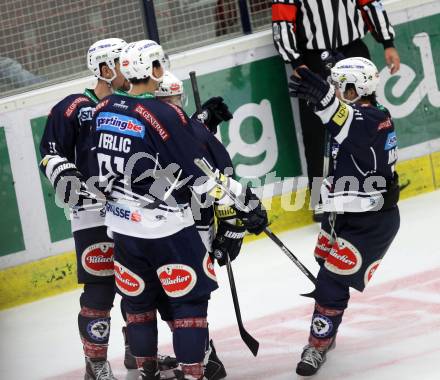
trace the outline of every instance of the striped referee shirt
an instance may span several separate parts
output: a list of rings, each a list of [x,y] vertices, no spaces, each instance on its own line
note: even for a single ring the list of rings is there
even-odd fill
[[[383,44],[384,48],[392,47],[395,34],[381,0],[272,0],[272,23],[274,44],[284,61],[296,67],[302,64],[302,52],[309,50],[329,50],[347,45],[356,40],[363,38],[366,32],[370,31],[378,42]],[[334,15],[337,1],[339,1],[337,23],[335,47],[333,45]]]

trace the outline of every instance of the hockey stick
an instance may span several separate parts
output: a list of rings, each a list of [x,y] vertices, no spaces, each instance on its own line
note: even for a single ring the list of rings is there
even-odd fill
[[[316,279],[312,273],[300,262],[297,258],[284,244],[267,226],[264,230],[265,234],[286,254],[311,282],[315,285],[316,283]],[[194,161],[196,165],[203,171],[205,175],[214,180],[217,184],[233,201],[240,209],[245,210],[245,211],[250,209],[246,206],[219,180],[215,174],[206,163],[206,162],[200,159],[195,159]]]
[[[239,329],[240,335],[243,341],[248,347],[254,356],[258,356],[257,355],[259,348],[259,342],[255,338],[250,335],[244,327],[242,319],[241,314],[235,282],[232,267],[230,258],[228,253],[226,251],[226,264],[228,277],[233,301],[236,318]]]
[[[192,71],[189,73],[191,82],[196,110],[197,114],[200,114],[202,111],[200,95],[198,88],[198,85],[195,71]]]

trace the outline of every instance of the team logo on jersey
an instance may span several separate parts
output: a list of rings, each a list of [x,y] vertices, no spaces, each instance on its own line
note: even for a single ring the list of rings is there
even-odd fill
[[[397,145],[397,137],[396,132],[390,132],[387,136],[387,138],[384,149],[387,151],[393,149],[391,148],[395,148]]]
[[[358,249],[348,241],[342,238],[337,238],[337,241],[335,242],[328,255],[325,262],[325,267],[332,272],[337,274],[344,275],[351,275],[357,272],[361,268],[362,262],[362,257]]]
[[[333,329],[333,324],[330,318],[320,314],[314,314],[312,322],[312,331],[313,335],[319,338],[324,338],[328,336],[332,333]]]
[[[88,98],[84,96],[80,96],[73,100],[73,101],[66,109],[64,113],[65,116],[70,118],[77,108],[79,104],[91,101]]]
[[[364,281],[365,287],[371,279],[378,267],[381,261],[382,260],[378,260],[369,265],[365,273],[364,277]]]
[[[217,281],[214,265],[210,256],[207,252],[206,254],[203,261],[203,268],[205,273],[208,277],[214,281]]]
[[[116,260],[114,263],[115,281],[117,288],[124,294],[130,296],[136,296],[142,293],[145,288],[145,282],[136,274],[118,262]]]
[[[92,321],[88,323],[87,327],[87,331],[90,337],[95,340],[98,341],[104,341],[108,339],[110,332],[110,326],[109,319],[105,318],[100,318],[102,319],[97,319]]]
[[[168,132],[161,124],[151,112],[140,104],[137,104],[134,110],[134,112],[138,113],[159,135],[163,141],[164,141],[168,140],[169,136]]]
[[[107,131],[114,132],[139,138],[143,138],[145,134],[145,127],[140,121],[135,118],[124,115],[114,113],[110,112],[101,112],[96,120],[97,130],[100,131]]]
[[[78,114],[78,120],[82,123],[86,122],[87,121],[91,121],[93,117],[94,109],[93,107],[82,107]]]
[[[129,108],[128,105],[127,105],[125,100],[120,100],[120,102],[118,103],[113,103],[113,106],[117,108],[124,109],[122,110],[127,110]]]
[[[178,297],[183,296],[189,293],[194,287],[197,281],[197,276],[194,270],[189,266],[182,264],[167,264],[157,269],[157,274],[164,290],[168,296],[173,297]]]
[[[323,259],[326,259],[332,247],[332,243],[331,241],[332,239],[330,234],[323,230],[321,230],[318,236],[318,239],[314,252],[315,257]]]
[[[93,275],[100,276],[109,276],[114,274],[113,254],[113,250],[114,244],[107,242],[101,242],[92,245],[86,248],[83,252],[81,256],[81,260],[82,266],[87,272]]]

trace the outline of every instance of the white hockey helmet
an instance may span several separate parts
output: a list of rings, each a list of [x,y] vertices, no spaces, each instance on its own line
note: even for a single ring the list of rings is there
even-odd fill
[[[98,78],[110,83],[115,79],[117,75],[115,69],[116,64],[115,60],[119,58],[120,54],[123,49],[127,44],[124,40],[117,38],[107,38],[109,39],[100,40],[94,43],[89,49],[87,55],[87,65],[89,70]],[[101,76],[100,67],[100,63],[105,63],[109,67],[113,73],[112,78],[108,79]]]
[[[153,75],[153,61],[159,61],[162,66],[166,66],[166,59],[162,47],[153,40],[142,40],[128,44],[121,54],[120,58],[122,74],[128,79],[145,79],[150,77],[156,81],[161,82],[162,77],[158,78]]]
[[[379,82],[379,73],[377,67],[370,60],[360,57],[355,57],[342,60],[336,63],[335,65],[331,70],[331,82],[340,90],[342,99],[348,102],[355,102],[363,96],[370,95],[374,93]],[[350,83],[353,84],[358,95],[357,99],[349,100],[344,98],[344,93],[346,89],[346,85]]]
[[[170,72],[166,70],[163,76],[162,81],[159,85],[158,90],[156,90],[155,95],[157,97],[166,97],[170,96],[181,95],[184,93],[183,82]]]

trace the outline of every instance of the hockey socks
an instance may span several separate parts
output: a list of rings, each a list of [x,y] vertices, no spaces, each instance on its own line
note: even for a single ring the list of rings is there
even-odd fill
[[[92,359],[106,360],[110,330],[110,310],[97,310],[83,306],[78,316],[78,325],[83,346],[85,356]]]

